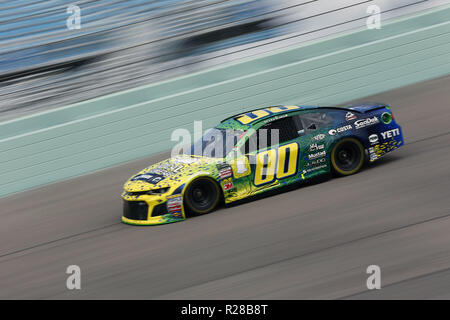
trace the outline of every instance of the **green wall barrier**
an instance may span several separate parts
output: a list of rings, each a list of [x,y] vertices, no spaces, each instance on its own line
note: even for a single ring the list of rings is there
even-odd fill
[[[179,78],[110,95],[54,110],[6,122],[0,123],[0,196],[6,195],[122,163],[170,149],[177,142],[170,142],[171,134],[176,128],[184,128],[192,131],[194,120],[203,120],[204,129],[213,126],[226,117],[258,106],[300,104],[337,104],[450,73],[450,5],[437,9],[387,23],[379,30],[360,30],[343,34],[275,53]]]

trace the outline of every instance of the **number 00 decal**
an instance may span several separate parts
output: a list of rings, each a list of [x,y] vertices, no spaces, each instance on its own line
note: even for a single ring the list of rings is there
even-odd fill
[[[254,185],[257,186],[272,182],[276,179],[282,179],[296,174],[297,170],[298,154],[298,143],[290,143],[292,144],[285,145],[277,149],[278,150],[272,149],[257,154]]]

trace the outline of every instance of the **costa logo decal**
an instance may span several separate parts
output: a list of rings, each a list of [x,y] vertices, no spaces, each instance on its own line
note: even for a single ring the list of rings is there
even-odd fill
[[[347,125],[336,129],[331,129],[329,132],[329,134],[333,136],[337,134],[345,132],[349,130],[352,130],[353,128],[353,126],[351,125]]]
[[[372,118],[368,118],[356,121],[354,124],[356,129],[360,129],[366,127],[377,124],[380,122],[378,118],[375,116]]]

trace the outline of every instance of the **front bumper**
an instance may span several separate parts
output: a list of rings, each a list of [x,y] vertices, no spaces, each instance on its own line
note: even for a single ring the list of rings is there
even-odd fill
[[[168,217],[161,217],[149,218],[148,220],[142,221],[129,219],[123,216],[122,217],[122,221],[123,223],[131,225],[144,226],[159,225],[173,223],[181,221],[185,220],[183,219]]]
[[[154,195],[130,196],[126,193],[122,194],[123,206],[123,211],[122,222],[131,225],[139,225],[143,226],[147,225],[159,225],[177,222],[185,220],[184,210],[181,204],[175,208],[178,210],[173,210],[174,206],[168,206],[168,201],[172,201],[173,205],[173,199],[182,199],[181,195],[175,196]]]

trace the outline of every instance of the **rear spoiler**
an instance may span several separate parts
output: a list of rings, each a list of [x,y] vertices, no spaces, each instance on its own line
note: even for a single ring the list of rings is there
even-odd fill
[[[385,108],[390,109],[389,105],[380,103],[358,103],[360,104],[355,104],[347,106],[341,106],[345,109],[362,113],[372,112],[373,111]]]

